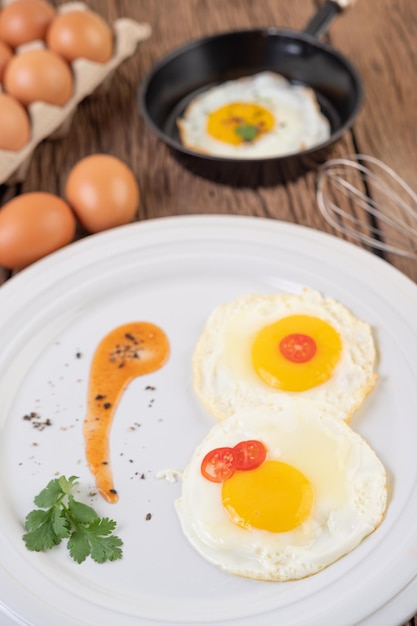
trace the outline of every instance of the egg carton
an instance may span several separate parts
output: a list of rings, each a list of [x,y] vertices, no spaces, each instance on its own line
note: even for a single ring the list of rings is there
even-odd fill
[[[73,118],[79,103],[85,98],[90,95],[100,86],[104,87],[110,84],[113,75],[118,66],[134,53],[139,43],[149,38],[151,34],[150,24],[138,22],[130,18],[121,18],[114,21],[111,25],[114,35],[114,53],[111,59],[105,63],[98,63],[83,58],[77,59],[71,63],[74,80],[74,93],[70,100],[63,106],[57,106],[39,101],[31,103],[27,108],[31,123],[31,139],[22,149],[16,152],[0,150],[0,184],[13,184],[23,181],[28,170],[33,153],[37,145],[46,138],[55,139],[63,137],[69,132]],[[87,4],[77,2],[71,2],[60,6],[56,12],[67,12],[73,10],[88,10]],[[32,48],[46,47],[44,42],[36,41],[17,48],[15,53]],[[4,0],[0,5],[5,6],[11,0]]]

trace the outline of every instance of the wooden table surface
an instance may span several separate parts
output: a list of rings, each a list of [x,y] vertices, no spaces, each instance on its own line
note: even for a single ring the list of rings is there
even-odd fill
[[[110,21],[124,15],[152,25],[152,37],[140,45],[136,53],[119,67],[113,79],[112,90],[107,96],[86,98],[79,106],[69,135],[58,141],[45,141],[36,148],[25,180],[22,184],[2,187],[0,191],[1,205],[19,193],[39,190],[62,194],[69,169],[82,157],[95,152],[107,152],[120,158],[130,165],[139,183],[142,196],[137,220],[184,214],[228,214],[251,215],[301,224],[336,234],[323,218],[317,208],[316,195],[317,171],[310,171],[295,181],[270,187],[243,189],[217,184],[197,177],[182,167],[146,126],[137,109],[137,90],[141,80],[156,61],[175,47],[200,36],[231,29],[272,26],[301,30],[320,5],[319,0],[261,0],[86,0],[88,5]],[[355,65],[363,79],[365,94],[364,104],[352,130],[346,133],[333,148],[331,156],[344,156],[359,153],[375,156],[397,171],[412,188],[417,178],[417,2],[413,0],[359,0],[356,4],[335,20],[325,38]],[[386,259],[413,280],[417,281],[417,264],[413,260],[385,254]],[[11,275],[0,267],[0,284]],[[416,618],[406,624],[417,624]]]

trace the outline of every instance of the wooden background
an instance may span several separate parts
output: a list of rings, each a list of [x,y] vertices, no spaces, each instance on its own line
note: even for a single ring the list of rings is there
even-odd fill
[[[268,188],[238,189],[216,184],[197,177],[181,167],[159,140],[146,127],[138,112],[137,90],[141,80],[156,61],[175,47],[200,36],[230,29],[272,26],[301,30],[321,3],[312,0],[123,0],[86,0],[89,6],[110,21],[125,15],[152,25],[152,37],[138,47],[136,54],[121,66],[114,77],[111,92],[104,97],[91,97],[79,104],[70,133],[66,138],[58,141],[45,141],[36,149],[25,181],[21,184],[0,188],[0,205],[19,193],[38,190],[62,194],[69,169],[82,157],[95,152],[106,152],[121,158],[133,169],[142,191],[138,220],[175,215],[209,213],[252,215],[298,223],[328,232],[334,232],[318,211],[316,199],[317,172],[311,172],[293,182]],[[353,128],[334,147],[332,156],[345,156],[356,152],[377,157],[396,171],[412,187],[417,185],[417,2],[413,0],[359,0],[336,20],[325,38],[355,65],[362,77],[365,89],[365,101]],[[413,280],[417,281],[417,263],[413,260],[385,254],[386,259]],[[0,283],[11,275],[4,268],[0,268]],[[416,617],[407,626],[417,624]]]

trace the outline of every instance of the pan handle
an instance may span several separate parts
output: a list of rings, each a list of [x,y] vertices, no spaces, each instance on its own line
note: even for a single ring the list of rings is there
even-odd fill
[[[326,33],[330,25],[338,14],[354,4],[357,0],[326,0],[326,1],[308,23],[303,32],[314,36],[318,38]]]

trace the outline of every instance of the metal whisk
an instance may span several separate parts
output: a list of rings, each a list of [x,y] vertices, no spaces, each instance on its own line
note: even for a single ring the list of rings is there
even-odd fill
[[[319,208],[326,221],[340,232],[359,242],[364,243],[374,248],[407,257],[417,258],[417,195],[398,174],[382,162],[374,157],[358,154],[330,160],[324,164],[319,174],[317,186],[317,199]],[[357,172],[360,172],[362,190],[357,187]],[[340,208],[341,201],[350,207],[349,211]],[[356,185],[348,180],[354,173],[356,177]],[[382,229],[383,224],[389,228]]]

